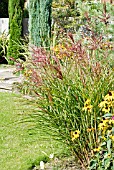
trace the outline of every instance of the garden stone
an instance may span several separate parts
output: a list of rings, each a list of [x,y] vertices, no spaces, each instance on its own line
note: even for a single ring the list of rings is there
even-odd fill
[[[17,82],[19,83],[23,81],[23,76],[21,74],[18,76],[17,77],[14,73],[16,70],[17,69],[13,66],[14,67],[10,66],[8,67],[0,68],[0,92],[14,92],[12,91],[16,92],[15,91],[13,88],[13,84]]]

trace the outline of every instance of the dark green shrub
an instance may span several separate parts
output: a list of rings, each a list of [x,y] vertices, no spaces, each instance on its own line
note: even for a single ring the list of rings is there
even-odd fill
[[[24,0],[9,0],[9,34],[10,34],[8,46],[8,54],[7,52],[8,60],[11,56],[12,57],[16,59],[19,58],[19,57],[20,53],[19,55],[21,48],[20,50],[20,46],[18,44],[20,40],[22,33],[22,20],[23,10],[24,4]]]

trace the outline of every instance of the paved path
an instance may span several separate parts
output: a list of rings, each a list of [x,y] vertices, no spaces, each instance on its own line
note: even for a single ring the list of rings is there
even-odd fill
[[[12,92],[13,90],[13,83],[16,82],[21,82],[22,80],[22,75],[18,76],[15,75],[14,72],[16,69],[15,67],[10,66],[8,67],[4,67],[0,68],[0,92]]]

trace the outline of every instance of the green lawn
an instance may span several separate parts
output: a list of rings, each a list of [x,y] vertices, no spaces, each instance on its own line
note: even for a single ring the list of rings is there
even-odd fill
[[[58,156],[65,153],[64,147],[63,145],[52,140],[50,136],[46,135],[48,134],[42,135],[41,129],[35,129],[35,122],[31,119],[29,117],[29,121],[26,121],[29,114],[32,114],[32,106],[31,106],[25,102],[24,101],[21,96],[15,94],[7,93],[0,93],[0,169],[3,170],[28,170],[32,169],[32,165],[37,164],[42,160],[45,160],[52,153],[53,153],[57,156]],[[48,138],[47,140],[45,139]]]

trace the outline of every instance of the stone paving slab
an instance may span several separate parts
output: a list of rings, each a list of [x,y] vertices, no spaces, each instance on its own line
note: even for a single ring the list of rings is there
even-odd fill
[[[22,82],[23,78],[21,74],[18,76],[17,77],[14,73],[15,70],[16,72],[16,68],[11,66],[10,68],[10,66],[7,68],[3,67],[5,68],[0,68],[0,92],[8,92],[6,91],[11,92],[13,91],[13,83],[18,82]]]

